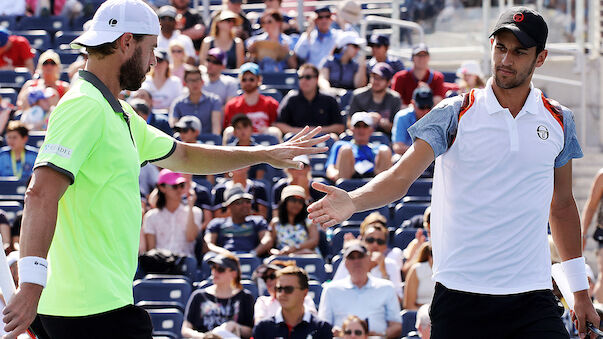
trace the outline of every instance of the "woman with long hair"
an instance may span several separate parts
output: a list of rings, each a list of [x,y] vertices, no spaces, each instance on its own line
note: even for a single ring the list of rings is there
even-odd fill
[[[244,43],[241,39],[235,36],[234,27],[241,25],[242,19],[238,15],[231,11],[227,10],[222,10],[213,20],[209,36],[203,39],[199,55],[201,64],[206,66],[207,62],[208,51],[213,48],[216,47],[223,51],[227,56],[226,68],[231,69],[238,69],[245,61]]]
[[[196,199],[194,191],[189,191],[187,195],[187,205],[182,204],[182,197],[186,194],[185,185],[185,179],[181,174],[173,172],[167,169],[163,169],[159,174],[157,186],[157,198],[156,207],[147,212],[144,216],[143,223],[143,231],[145,235],[146,247],[147,250],[155,248],[165,249],[178,254],[183,254],[189,256],[194,256],[194,245],[197,235],[201,229],[202,221],[202,211],[198,207],[194,206]]]
[[[185,69],[186,61],[188,57],[182,41],[174,39],[169,44],[169,50],[168,50],[170,58],[170,67],[172,75],[178,77],[184,84],[184,73]]]
[[[433,260],[432,253],[432,248],[430,242],[424,242],[418,250],[418,255],[414,264],[412,265],[405,283],[405,288],[403,302],[403,309],[416,310],[424,304],[430,303],[434,294],[435,282],[431,280]]]
[[[142,83],[141,88],[147,91],[152,95],[153,105],[152,104],[153,109],[165,110],[169,109],[173,101],[178,97],[182,95],[183,84],[180,78],[171,75],[170,67],[168,58],[168,54],[166,51],[156,50],[155,54],[157,62],[144,82]]]
[[[203,289],[196,290],[191,296],[187,304],[185,312],[185,319],[182,326],[182,336],[189,338],[204,338],[204,333],[209,332],[219,326],[223,329],[243,338],[248,338],[252,335],[253,319],[253,297],[248,291],[244,290],[241,284],[241,270],[239,260],[233,253],[223,252],[208,260],[211,270],[213,285]]]
[[[275,248],[271,250],[271,254],[280,255],[317,253],[317,248],[319,237],[317,226],[311,223],[307,217],[308,213],[306,209],[306,192],[303,187],[295,185],[291,185],[284,188],[281,194],[281,199],[278,209],[278,216],[271,221],[269,228],[275,241]]]

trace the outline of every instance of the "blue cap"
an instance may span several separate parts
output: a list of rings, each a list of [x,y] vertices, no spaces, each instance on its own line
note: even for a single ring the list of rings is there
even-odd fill
[[[10,35],[10,33],[7,28],[3,27],[0,27],[0,47],[3,47],[8,41],[8,39]]]
[[[40,89],[32,89],[28,94],[28,102],[30,106],[34,105],[36,103],[40,100],[43,99],[47,99],[53,96],[52,95],[52,94],[47,91],[46,92]]]
[[[239,69],[241,75],[245,73],[246,72],[250,72],[255,75],[257,76],[260,75],[260,70],[259,66],[255,63],[248,62],[248,63],[243,64]]]
[[[375,64],[371,70],[371,73],[374,73],[378,75],[387,80],[391,80],[393,76],[394,72],[390,65],[384,62],[380,62],[376,64]]]
[[[331,12],[331,11],[329,7],[327,6],[321,6],[323,7],[318,7],[313,11],[317,14],[324,12],[332,13]]]
[[[419,109],[423,109],[432,108],[434,104],[433,99],[433,94],[431,88],[427,86],[420,86],[415,89],[412,97]]]
[[[380,35],[374,34],[370,37],[368,45],[371,46],[389,46],[390,42],[389,37],[385,35]]]

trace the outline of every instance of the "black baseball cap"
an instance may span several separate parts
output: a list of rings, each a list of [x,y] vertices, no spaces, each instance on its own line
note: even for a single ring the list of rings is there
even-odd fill
[[[418,86],[413,92],[412,98],[420,109],[432,108],[434,104],[433,99],[433,94],[431,89],[427,86]]]
[[[546,23],[542,16],[537,12],[529,8],[519,6],[521,7],[512,7],[501,14],[490,36],[491,37],[495,35],[502,30],[507,30],[511,31],[525,48],[530,48],[536,46],[544,48],[545,46],[548,34],[548,28]]]
[[[384,35],[373,34],[370,38],[368,44],[368,46],[372,47],[373,46],[388,46],[390,45],[390,41],[388,36]]]

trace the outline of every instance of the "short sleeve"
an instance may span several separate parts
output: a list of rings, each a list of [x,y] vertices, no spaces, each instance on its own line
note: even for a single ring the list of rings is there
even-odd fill
[[[156,221],[155,223],[156,217],[156,210],[153,210],[146,213],[143,219],[143,232],[146,234],[156,234]]]
[[[222,106],[220,101],[218,97],[216,96],[212,96],[211,100],[211,104],[212,108],[210,109],[213,111],[222,111]]]
[[[241,300],[240,298],[241,304],[240,311],[238,317],[237,323],[249,327],[253,327],[254,319],[253,296],[249,293],[245,291],[241,292]]]
[[[329,156],[326,163],[325,162],[325,167],[327,167],[331,165],[335,165],[335,164],[340,147],[345,143],[341,141],[337,141],[332,147],[330,151]]]
[[[333,311],[331,307],[331,302],[329,299],[329,288],[328,284],[322,291],[319,306],[318,313],[318,317],[323,320],[332,325],[334,325],[334,315]],[[397,298],[395,300],[397,303]]]
[[[400,313],[400,305],[396,294],[393,286],[388,286],[387,290],[383,291],[389,296],[386,298],[387,302],[386,307],[386,320],[389,322],[397,322],[397,323],[401,322]]]
[[[266,221],[263,217],[258,217],[258,219],[255,223],[254,221],[254,226],[256,233],[260,233],[259,232],[268,230],[268,225]]]
[[[101,104],[94,100],[85,96],[79,97],[67,100],[58,105],[51,115],[44,143],[35,162],[34,168],[47,166],[68,176],[73,183],[83,163],[89,156],[97,142],[101,138],[105,125],[104,117],[106,113]]]
[[[328,107],[329,109],[328,113],[331,118],[332,119],[331,124],[344,124],[344,117],[341,113],[341,111],[338,103],[336,99],[332,96],[328,95],[329,99],[328,98],[329,103]]]
[[[455,136],[458,123],[458,114],[462,97],[460,96],[453,98],[444,100],[428,113],[409,128],[408,132],[412,140],[419,138],[427,142],[433,149],[435,158],[447,151],[453,136]]]
[[[412,142],[408,134],[407,129],[409,127],[407,123],[407,110],[403,110],[395,114],[393,121],[392,134],[392,142],[401,142],[409,146]]]
[[[295,53],[296,54],[302,59],[307,62],[309,58],[309,38],[308,34],[304,32],[298,40],[294,49]]]
[[[564,148],[556,158],[555,160],[554,167],[557,168],[564,166],[568,161],[574,158],[579,158],[583,157],[583,153],[577,139],[575,122],[573,113],[569,110],[564,108],[563,111],[564,135]]]
[[[158,161],[167,158],[175,151],[177,144],[175,139],[156,128],[147,124],[145,120],[144,120],[134,112],[128,104],[122,102],[122,106],[129,108],[132,134],[136,142],[136,145],[139,156],[139,160],[141,164],[148,162]]]
[[[207,232],[212,233],[219,233],[221,224],[224,219],[222,218],[215,218],[211,220],[207,226]]]
[[[446,93],[446,89],[444,86],[444,78],[443,74],[437,71],[435,71],[433,80],[430,86],[432,89],[435,96],[439,96],[443,98],[444,98]]]
[[[237,96],[238,86],[237,82],[236,81],[232,81],[227,83],[227,88],[226,92],[227,98],[231,98]]]
[[[196,324],[201,317],[200,310],[200,306],[203,290],[197,290],[191,295],[186,306],[184,318],[192,324]]]

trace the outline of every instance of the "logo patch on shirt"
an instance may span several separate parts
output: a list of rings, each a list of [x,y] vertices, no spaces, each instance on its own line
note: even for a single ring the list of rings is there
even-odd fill
[[[50,154],[55,154],[64,158],[69,159],[71,158],[72,153],[72,149],[70,149],[58,144],[45,144],[43,149],[42,149],[41,153]]]
[[[540,139],[544,140],[548,139],[549,135],[549,132],[547,128],[543,125],[539,125],[537,128],[537,133]]]

